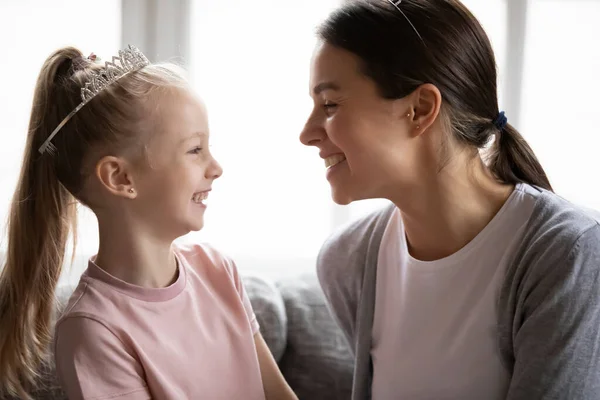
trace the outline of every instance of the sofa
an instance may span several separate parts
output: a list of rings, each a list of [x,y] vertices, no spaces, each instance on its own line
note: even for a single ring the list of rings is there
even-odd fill
[[[278,363],[285,378],[301,400],[345,400],[350,398],[352,380],[353,360],[348,344],[329,312],[314,272],[281,279],[273,280],[253,275],[246,275],[242,278],[259,323],[262,335]],[[34,395],[34,399],[66,399],[56,380],[54,371],[50,369],[44,372],[40,388]],[[57,315],[59,315],[75,286],[68,285],[59,287],[57,291]]]

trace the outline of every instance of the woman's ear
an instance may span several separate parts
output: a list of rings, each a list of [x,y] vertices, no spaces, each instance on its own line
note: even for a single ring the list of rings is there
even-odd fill
[[[95,173],[102,187],[104,188],[114,195],[132,199],[136,197],[137,194],[133,180],[132,168],[128,162],[121,158],[113,156],[106,156],[100,159],[96,165]]]
[[[410,119],[414,127],[414,132],[415,136],[422,134],[434,123],[440,112],[442,100],[441,92],[439,90],[435,85],[427,83],[420,86],[410,95],[411,99]]]

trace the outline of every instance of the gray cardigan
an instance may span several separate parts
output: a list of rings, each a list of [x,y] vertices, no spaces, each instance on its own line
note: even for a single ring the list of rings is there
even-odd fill
[[[503,282],[497,302],[498,318],[498,346],[503,358],[503,362],[511,377],[507,400],[575,399],[600,400],[600,222],[553,193],[541,190],[527,225],[521,244],[513,256]],[[383,233],[395,206],[391,205],[353,223],[329,238],[322,248],[317,261],[317,269],[320,282],[333,314],[349,342],[355,357],[352,400],[362,400],[371,398],[372,367],[370,354],[375,295],[378,251]]]

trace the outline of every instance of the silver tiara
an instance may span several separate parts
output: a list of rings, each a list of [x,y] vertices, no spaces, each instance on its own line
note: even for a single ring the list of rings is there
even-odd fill
[[[82,102],[64,118],[49,136],[39,149],[41,155],[47,151],[52,154],[56,153],[56,148],[51,142],[54,137],[67,122],[84,106],[108,86],[119,79],[131,72],[136,71],[150,64],[150,62],[146,57],[139,49],[132,45],[128,45],[128,48],[119,51],[118,56],[113,56],[111,61],[105,61],[105,67],[98,71],[93,73],[91,77],[81,89],[81,96]]]

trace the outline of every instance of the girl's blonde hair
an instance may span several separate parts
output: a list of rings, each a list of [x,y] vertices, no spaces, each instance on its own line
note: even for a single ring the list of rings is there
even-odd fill
[[[28,399],[39,378],[41,369],[50,362],[49,349],[53,334],[55,292],[62,268],[69,233],[76,237],[76,201],[89,205],[94,201],[85,197],[84,185],[96,162],[103,156],[132,154],[141,149],[152,129],[149,115],[156,93],[174,87],[185,88],[187,83],[181,70],[172,64],[149,65],[122,78],[108,87],[81,109],[59,132],[52,141],[57,150],[54,155],[38,153],[38,149],[56,127],[81,102],[80,91],[93,72],[104,67],[85,58],[79,50],[68,46],[50,55],[43,65],[36,84],[24,156],[20,176],[9,213],[7,257],[0,274],[0,398],[3,392]]]

